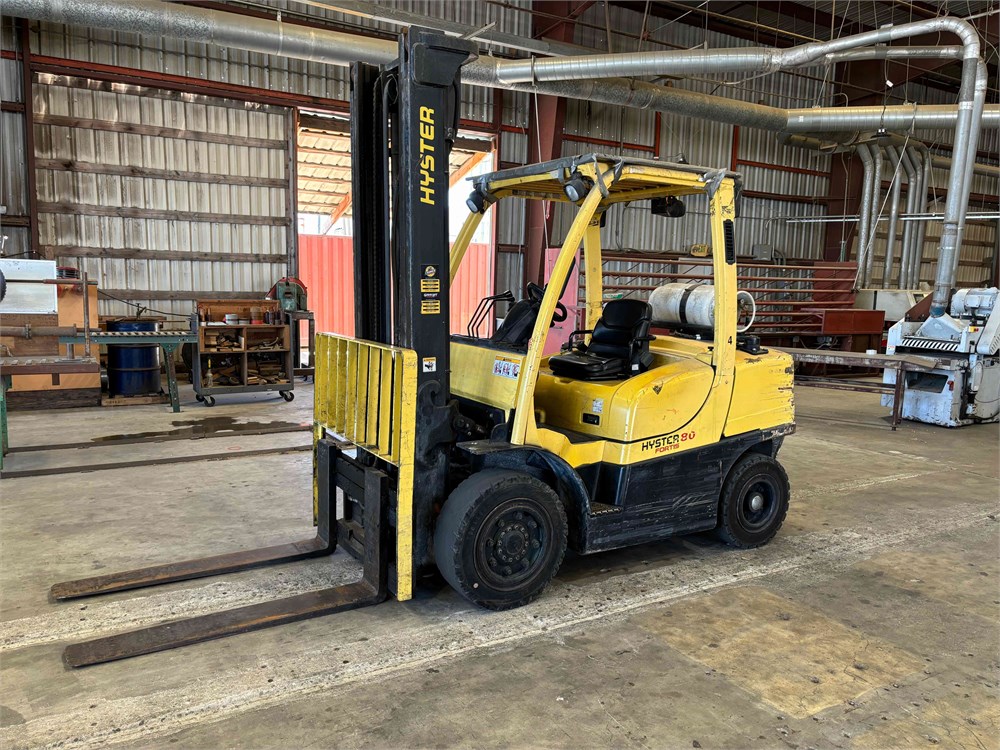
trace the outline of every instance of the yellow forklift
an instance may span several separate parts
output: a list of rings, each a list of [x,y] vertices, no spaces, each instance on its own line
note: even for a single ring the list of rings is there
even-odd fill
[[[448,253],[448,154],[457,130],[457,97],[461,65],[474,55],[471,43],[413,28],[401,38],[398,63],[382,68],[359,64],[352,68],[352,150],[354,173],[357,339],[322,333],[317,340],[315,408],[314,508],[318,534],[311,540],[57,584],[52,597],[67,599],[194,578],[331,553],[339,546],[363,562],[360,582],[71,645],[63,656],[69,666],[94,664],[380,602],[392,595],[399,601],[411,599],[419,580],[439,574],[468,600],[492,610],[520,606],[539,596],[558,569],[568,547],[581,555],[711,529],[732,546],[753,547],[769,542],[785,519],[790,483],[776,458],[783,436],[794,430],[791,357],[762,349],[756,338],[738,330],[735,228],[739,176],[723,171],[620,156],[586,155],[476,176],[468,203],[470,214]],[[449,330],[449,289],[479,223],[494,204],[508,198],[567,202],[577,208],[546,288],[531,284],[490,336],[453,336]],[[679,218],[686,196],[707,196],[713,263],[713,285],[666,285],[646,300],[603,300],[600,229],[605,212],[616,204],[649,202],[652,211]],[[551,324],[568,316],[559,299],[568,284],[577,284],[580,247],[584,297],[581,325],[558,355],[543,355]]]

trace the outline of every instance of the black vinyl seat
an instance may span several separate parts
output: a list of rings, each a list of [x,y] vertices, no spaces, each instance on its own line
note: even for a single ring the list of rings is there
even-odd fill
[[[507,346],[513,348],[520,348],[525,347],[535,326],[541,302],[533,299],[525,298],[513,304],[501,324],[490,338],[490,343],[499,346]]]
[[[651,322],[652,310],[647,302],[639,300],[614,300],[608,302],[592,333],[590,344],[577,343],[571,352],[550,357],[549,366],[555,375],[582,380],[603,380],[629,377],[647,370],[653,359],[649,351],[649,329]],[[573,334],[588,333],[588,331],[580,331]]]

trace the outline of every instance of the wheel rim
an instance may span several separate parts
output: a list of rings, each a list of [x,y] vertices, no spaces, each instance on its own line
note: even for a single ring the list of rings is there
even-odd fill
[[[543,570],[551,540],[548,521],[543,512],[524,497],[506,501],[496,508],[485,520],[476,539],[475,561],[478,575],[490,587],[499,590],[512,590],[522,585]]]
[[[739,523],[747,532],[756,533],[766,529],[776,516],[779,505],[780,490],[772,478],[764,476],[758,476],[748,483],[743,492],[737,505]]]

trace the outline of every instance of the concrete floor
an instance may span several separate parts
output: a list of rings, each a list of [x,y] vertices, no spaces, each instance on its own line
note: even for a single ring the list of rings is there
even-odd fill
[[[883,748],[1000,747],[1000,581],[998,511],[998,425],[948,430],[909,423],[891,433],[874,396],[801,388],[797,394],[799,429],[780,453],[794,486],[791,510],[779,537],[766,548],[740,553],[700,536],[568,561],[546,595],[529,607],[501,614],[474,610],[449,590],[422,590],[417,598],[77,671],[64,670],[59,652],[69,642],[353,580],[360,568],[346,555],[61,605],[46,600],[53,582],[97,573],[292,540],[310,535],[309,452],[244,455],[247,451],[308,445],[307,432],[11,454],[7,469],[65,468],[155,457],[224,453],[231,459],[1,480],[0,742],[7,748],[104,746],[211,748],[402,747]],[[309,388],[292,405],[266,397],[204,409],[189,399],[179,416],[159,406],[11,415],[14,446],[93,441],[122,434],[224,427],[238,421],[290,426],[309,419]]]

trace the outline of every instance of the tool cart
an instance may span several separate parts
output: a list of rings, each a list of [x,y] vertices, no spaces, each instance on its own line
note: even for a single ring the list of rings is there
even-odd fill
[[[199,300],[192,318],[192,329],[197,335],[196,353],[192,360],[192,381],[197,400],[208,406],[215,406],[215,396],[259,392],[277,392],[289,403],[294,397],[294,364],[290,330],[278,300]]]

